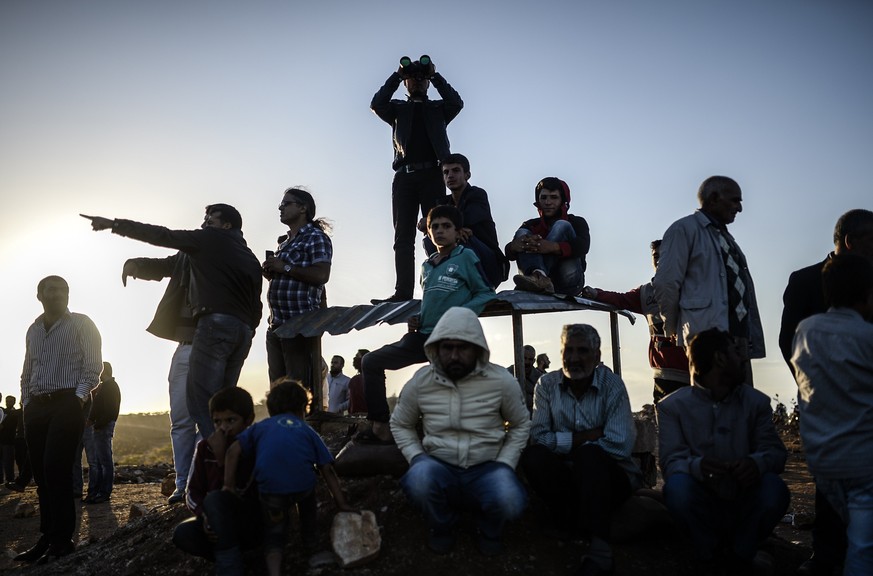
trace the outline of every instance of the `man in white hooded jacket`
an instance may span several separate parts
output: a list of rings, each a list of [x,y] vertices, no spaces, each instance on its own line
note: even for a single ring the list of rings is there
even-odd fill
[[[496,555],[502,551],[501,534],[505,522],[519,516],[527,505],[527,495],[514,470],[527,441],[530,427],[529,415],[518,382],[502,367],[489,362],[490,352],[477,316],[469,309],[453,306],[442,316],[425,344],[425,352],[431,364],[420,369],[404,387],[390,421],[391,430],[397,445],[411,466],[400,482],[409,500],[425,515],[430,531],[428,545],[435,552],[445,554],[452,549],[455,539],[454,529],[462,510],[473,510],[477,515],[479,550],[486,555]],[[421,440],[415,429],[420,417],[423,422],[424,436]]]

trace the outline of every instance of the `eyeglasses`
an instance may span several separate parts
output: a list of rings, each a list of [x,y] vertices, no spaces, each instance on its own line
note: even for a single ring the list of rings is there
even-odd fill
[[[297,205],[303,206],[305,204],[304,203],[297,200],[292,200],[284,201],[284,200],[279,204],[278,209],[282,210],[287,206],[292,204]]]

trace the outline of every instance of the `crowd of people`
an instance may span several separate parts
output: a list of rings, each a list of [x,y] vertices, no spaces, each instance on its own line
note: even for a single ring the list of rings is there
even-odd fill
[[[394,294],[372,304],[408,301],[413,296],[416,229],[425,233],[421,309],[399,341],[354,355],[355,376],[343,375],[344,358],[333,356],[325,378],[316,368],[322,362],[319,336],[289,335],[280,328],[294,318],[325,307],[333,250],[328,222],[317,216],[312,193],[296,186],[285,190],[277,211],[286,231],[260,260],[243,239],[241,214],[229,204],[207,205],[200,228],[182,231],[123,219],[87,216],[93,228],[176,251],[166,258],[127,259],[121,279],[170,280],[148,331],[178,344],[169,369],[170,420],[176,487],[168,502],[186,502],[195,517],[177,527],[173,540],[186,551],[214,560],[218,574],[242,574],[242,549],[261,545],[270,574],[278,574],[291,510],[298,510],[304,547],[313,544],[317,470],[341,510],[349,510],[329,452],[305,420],[312,398],[323,398],[329,411],[365,414],[369,425],[354,438],[358,443],[398,449],[410,464],[400,483],[405,494],[426,519],[429,549],[443,555],[454,548],[460,514],[475,512],[479,550],[487,556],[501,554],[503,525],[522,514],[531,496],[544,501],[554,533],[590,540],[576,574],[590,576],[614,573],[609,519],[643,484],[643,474],[632,456],[635,428],[625,383],[601,361],[599,333],[587,324],[567,324],[561,331],[561,369],[548,372],[549,358],[526,345],[521,379],[493,363],[478,317],[516,261],[515,288],[525,291],[586,297],[645,314],[649,324],[664,503],[692,540],[700,573],[769,573],[773,560],[761,547],[788,507],[790,495],[780,476],[788,454],[773,425],[770,398],[754,388],[750,359],[765,357],[764,337],[754,285],[743,250],[727,228],[742,210],[742,189],[726,175],[707,178],[698,189],[699,210],[675,221],[651,247],[655,272],[652,280],[625,294],[585,286],[586,260],[591,244],[587,220],[570,212],[570,186],[558,177],[542,178],[533,189],[538,216],[523,222],[502,247],[485,190],[472,185],[469,159],[451,151],[446,129],[463,109],[463,101],[424,55],[416,62],[406,58],[371,100],[372,111],[392,127],[394,149],[392,197],[396,281]],[[799,384],[802,435],[817,488],[814,556],[800,569],[803,574],[829,574],[841,565],[846,575],[873,574],[873,470],[866,450],[873,439],[873,337],[873,212],[855,209],[841,217],[834,232],[835,250],[824,262],[792,274],[786,291],[780,347]],[[105,452],[118,410],[102,407],[118,394],[109,364],[102,362],[100,333],[88,316],[68,311],[69,287],[62,277],[48,276],[36,288],[44,312],[29,329],[21,387],[24,441],[40,499],[40,539],[16,560],[43,563],[72,552],[76,510],[71,470],[84,435],[90,471],[87,502],[105,502],[111,495],[112,459]],[[271,418],[255,424],[251,395],[236,386],[262,316],[262,283],[266,278],[269,315],[265,339],[270,388],[266,401]],[[423,363],[389,412],[384,372]],[[3,456],[14,455],[18,434],[2,433]],[[406,100],[391,99],[402,82],[409,93]],[[442,99],[427,98],[431,82]]]

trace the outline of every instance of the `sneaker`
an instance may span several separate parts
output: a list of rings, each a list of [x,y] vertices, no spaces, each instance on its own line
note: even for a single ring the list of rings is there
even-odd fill
[[[412,296],[407,297],[396,293],[391,296],[387,298],[383,299],[371,299],[371,304],[376,305],[383,303],[394,303],[405,302],[412,299]]]
[[[553,283],[549,277],[537,274],[527,275],[519,274],[513,277],[517,289],[534,293],[554,294],[555,291]]]
[[[185,498],[185,493],[176,491],[168,498],[167,503],[171,505],[178,503],[184,502]]]

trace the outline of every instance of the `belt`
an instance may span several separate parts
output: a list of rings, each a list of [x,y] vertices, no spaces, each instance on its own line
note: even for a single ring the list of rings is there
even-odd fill
[[[440,161],[434,162],[428,162],[410,163],[399,167],[395,172],[400,173],[411,173],[416,171],[428,169],[440,166]]]
[[[46,404],[76,395],[76,388],[67,388],[51,392],[32,396],[31,400],[38,403]]]

